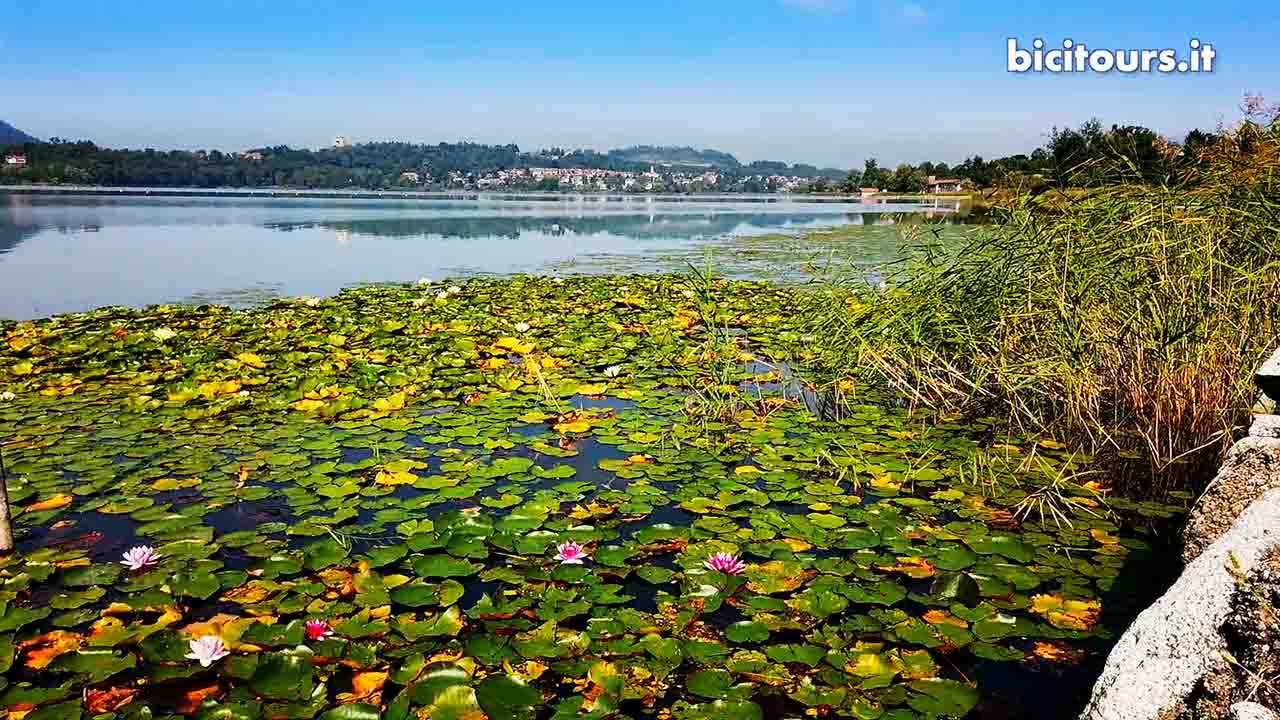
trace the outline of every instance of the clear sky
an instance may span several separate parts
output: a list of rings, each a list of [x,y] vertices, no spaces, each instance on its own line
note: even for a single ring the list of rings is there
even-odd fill
[[[1024,153],[1042,142],[1048,129],[1098,117],[1105,123],[1144,124],[1179,139],[1188,129],[1234,119],[1243,91],[1259,92],[1280,101],[1280,14],[1271,3],[1089,0],[956,2],[949,0],[541,0],[331,2],[325,0],[8,0],[0,21],[0,118],[39,137],[88,138],[106,146],[236,150],[261,145],[323,146],[339,133],[361,140],[516,142],[525,150],[555,145],[604,149],[638,143],[691,145],[731,151],[744,160],[769,159],[849,168],[874,155],[884,164]],[[1215,73],[1196,75],[1011,75],[1005,71],[1007,38],[1074,39],[1096,48],[1184,48],[1192,36],[1213,44],[1218,53]]]

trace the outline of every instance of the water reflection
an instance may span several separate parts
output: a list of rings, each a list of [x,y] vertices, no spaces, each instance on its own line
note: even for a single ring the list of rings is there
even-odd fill
[[[39,227],[36,223],[31,208],[31,200],[29,196],[11,195],[6,197],[6,222],[0,223],[0,253],[9,252],[26,239],[39,231]]]
[[[951,212],[928,211],[919,213],[898,213],[864,212],[835,215],[719,214],[695,216],[626,215],[545,217],[396,217],[331,221],[297,222],[267,222],[263,227],[283,232],[323,229],[333,232],[339,245],[348,245],[357,237],[426,238],[436,237],[517,239],[529,233],[550,237],[612,233],[637,237],[702,237],[733,233],[745,234],[848,225],[891,225],[924,219],[952,217]]]
[[[110,305],[142,306],[162,302],[199,301],[249,305],[282,295],[327,295],[354,284],[480,274],[571,272],[637,272],[678,270],[711,252],[726,263],[727,274],[746,277],[775,277],[775,265],[796,254],[794,237],[805,231],[845,227],[867,228],[865,233],[841,242],[842,250],[864,261],[890,259],[896,251],[895,225],[906,222],[950,221],[961,216],[954,207],[875,202],[738,201],[716,198],[602,200],[598,198],[433,200],[429,201],[210,197],[124,197],[6,194],[0,224],[0,317],[27,318]]]

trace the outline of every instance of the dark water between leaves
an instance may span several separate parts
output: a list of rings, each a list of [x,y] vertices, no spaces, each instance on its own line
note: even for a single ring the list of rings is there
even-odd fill
[[[568,196],[411,200],[365,200],[304,198],[150,197],[0,193],[0,318],[24,319],[111,305],[139,306],[186,301],[249,305],[284,296],[326,296],[352,285],[486,274],[640,273],[679,270],[711,258],[729,276],[774,279],[792,275],[811,249],[752,245],[750,240],[765,235],[844,227],[862,228],[853,241],[838,245],[840,257],[870,265],[893,258],[898,244],[894,224],[906,217],[958,218],[960,203],[814,202],[801,197],[656,199],[643,197]]]

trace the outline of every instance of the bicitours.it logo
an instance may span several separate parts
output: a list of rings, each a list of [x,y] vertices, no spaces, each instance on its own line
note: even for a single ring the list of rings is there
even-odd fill
[[[1212,73],[1217,54],[1212,45],[1193,37],[1184,51],[1176,48],[1095,49],[1069,38],[1062,40],[1061,46],[1047,49],[1044,39],[1035,38],[1029,48],[1020,47],[1017,38],[1007,38],[1007,71],[1014,73],[1078,73],[1083,72],[1106,73],[1114,72],[1129,73]]]

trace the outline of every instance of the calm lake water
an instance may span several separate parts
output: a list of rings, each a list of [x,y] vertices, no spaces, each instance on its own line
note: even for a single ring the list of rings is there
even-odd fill
[[[0,193],[0,317],[24,319],[112,305],[142,306],[175,302],[215,302],[246,306],[280,296],[329,295],[351,285],[482,274],[540,273],[547,274],[671,271],[710,261],[725,275],[785,279],[795,275],[805,252],[830,249],[802,248],[777,234],[795,236],[806,230],[858,226],[854,239],[841,239],[840,259],[871,265],[893,258],[902,214],[950,216],[957,204],[919,205],[897,203],[835,202],[773,196],[754,198],[667,198],[576,196],[403,199],[156,197]]]

